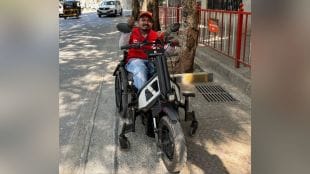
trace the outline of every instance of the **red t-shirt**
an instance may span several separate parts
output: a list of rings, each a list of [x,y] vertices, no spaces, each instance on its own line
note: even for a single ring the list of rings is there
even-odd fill
[[[132,33],[129,40],[129,44],[135,43],[142,42],[146,40],[148,41],[146,42],[155,42],[158,37],[157,32],[153,30],[150,30],[148,35],[145,37],[143,37],[139,29],[140,28],[133,28]],[[144,49],[151,49],[151,45],[146,45],[141,48],[137,49],[138,48],[132,48],[128,50],[128,53],[126,61],[127,62],[132,58],[134,58],[147,59],[147,55],[144,51],[146,50]]]

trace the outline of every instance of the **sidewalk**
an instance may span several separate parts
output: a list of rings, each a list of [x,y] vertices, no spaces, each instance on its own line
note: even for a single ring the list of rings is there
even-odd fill
[[[251,95],[251,73],[249,68],[247,67],[243,67],[241,64],[239,69],[234,67],[234,60],[210,48],[203,46],[198,46],[196,50],[196,54],[195,63],[203,69],[206,70],[206,68],[209,72],[213,72],[218,74],[224,78],[230,83],[241,90],[244,93],[249,96]]]
[[[186,136],[188,151],[188,161],[186,167],[181,173],[192,173],[219,174],[223,174],[227,173],[232,174],[247,174],[251,173],[251,100],[248,95],[244,93],[243,89],[231,82],[231,80],[237,79],[241,81],[242,79],[246,82],[249,81],[249,73],[242,69],[232,71],[233,62],[230,58],[225,63],[225,59],[218,60],[211,56],[216,54],[208,49],[206,49],[199,47],[196,53],[197,56],[195,60],[195,70],[213,73],[214,82],[210,82],[202,84],[181,85],[182,91],[187,90],[191,90],[196,93],[196,97],[191,102],[191,107],[195,112],[199,123],[199,127],[195,136],[191,137]],[[218,85],[220,86],[238,101],[230,102],[208,102],[195,86],[199,85]],[[184,132],[186,132],[190,124],[188,123],[182,122]],[[228,77],[222,75],[227,72],[234,73]],[[228,70],[220,69],[224,67],[228,67]],[[181,119],[183,115],[183,112],[181,112]]]

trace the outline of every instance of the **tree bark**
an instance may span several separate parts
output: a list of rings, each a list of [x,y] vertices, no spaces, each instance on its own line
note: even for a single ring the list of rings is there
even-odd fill
[[[160,27],[159,16],[159,10],[158,5],[159,7],[159,0],[154,0],[154,5],[152,11],[153,9],[153,19],[154,23],[153,26],[153,30],[158,31],[162,30],[161,29]]]
[[[153,30],[158,31],[162,30],[161,29],[160,27],[159,16],[159,7],[158,9],[159,4],[158,0],[150,0],[147,5],[147,11],[151,12],[153,16]]]
[[[198,36],[199,32],[198,28],[199,18],[199,12],[197,9],[195,0],[185,0],[182,2],[183,10],[183,14],[182,12],[183,18],[182,17],[183,22],[183,26],[182,27],[184,32],[180,35],[181,41],[181,42],[184,41],[181,45],[181,49],[179,53],[179,58],[177,62],[176,63],[176,72],[179,73],[189,73],[193,72],[194,68],[193,70],[194,61],[196,50],[198,43]]]
[[[132,0],[132,16],[136,22],[138,19],[138,18],[140,11],[140,5],[139,0]]]

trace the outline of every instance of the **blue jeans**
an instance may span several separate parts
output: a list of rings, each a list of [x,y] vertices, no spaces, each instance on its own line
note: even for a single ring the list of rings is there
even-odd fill
[[[135,58],[133,58],[129,60],[125,67],[127,71],[132,73],[133,75],[134,85],[139,91],[142,87],[146,82],[155,72],[155,70],[154,65],[147,60],[143,59]]]

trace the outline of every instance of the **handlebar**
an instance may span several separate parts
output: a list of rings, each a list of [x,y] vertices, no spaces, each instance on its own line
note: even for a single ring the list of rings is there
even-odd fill
[[[133,48],[141,48],[142,46],[149,45],[162,45],[162,46],[166,44],[170,44],[174,42],[172,41],[163,42],[161,41],[156,41],[154,42],[147,42],[135,43],[121,46],[121,50]]]

